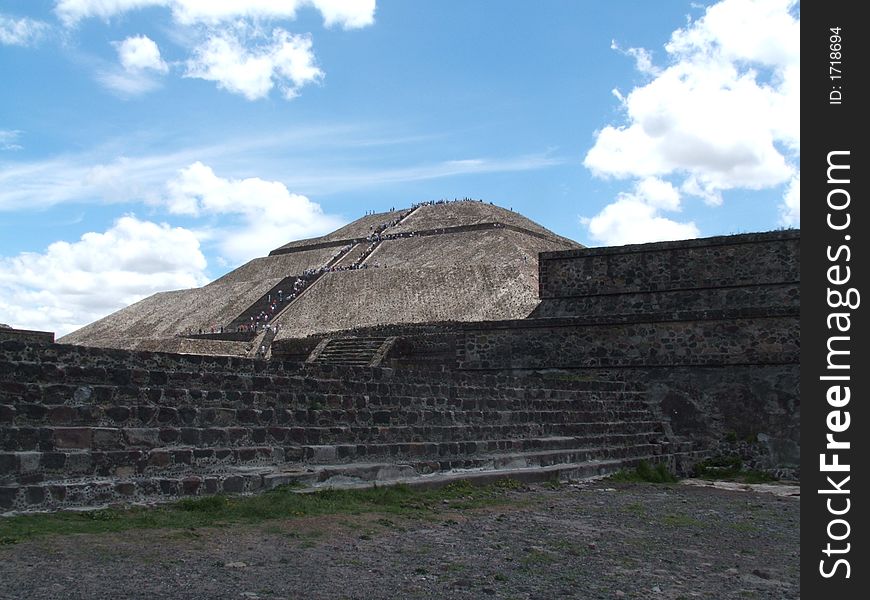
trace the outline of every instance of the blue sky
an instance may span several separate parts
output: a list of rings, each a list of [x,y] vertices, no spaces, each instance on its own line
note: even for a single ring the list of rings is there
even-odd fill
[[[790,0],[657,1],[355,0],[1,0],[0,17],[0,322],[63,334],[157,291],[197,286],[292,239],[321,235],[364,214],[431,199],[473,197],[510,207],[562,235],[595,246],[799,227],[799,7]]]

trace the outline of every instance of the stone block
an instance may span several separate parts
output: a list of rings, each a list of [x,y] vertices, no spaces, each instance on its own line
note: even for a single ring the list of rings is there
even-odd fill
[[[267,430],[264,428],[255,428],[250,431],[252,441],[257,444],[265,444],[267,437]]]
[[[233,427],[226,430],[227,438],[231,444],[239,443],[244,440],[248,435],[250,431],[246,428],[237,427]]]
[[[93,430],[87,427],[58,427],[53,430],[53,438],[54,444],[57,448],[80,449],[91,449]]]
[[[202,485],[203,481],[200,477],[187,477],[182,480],[181,486],[181,490],[184,495],[195,495],[198,491]]]
[[[194,428],[182,428],[180,434],[181,442],[185,444],[195,446],[201,444],[201,430]]]
[[[117,423],[124,423],[130,418],[131,412],[130,408],[123,406],[111,406],[106,409],[105,413],[108,418]]]
[[[18,454],[18,468],[20,473],[26,473],[35,472],[40,470],[40,461],[42,452],[23,452]]]
[[[2,452],[0,455],[0,475],[10,475],[18,472],[18,459],[16,454],[6,452]]]
[[[226,478],[223,482],[222,488],[224,492],[231,493],[240,493],[245,491],[244,478],[240,476],[231,476]]]
[[[65,485],[48,485],[48,491],[52,499],[57,502],[62,502],[66,499],[67,493],[67,489]]]
[[[28,486],[25,491],[25,500],[27,504],[33,506],[42,504],[45,500],[45,496],[46,496],[44,487],[40,486]]]
[[[134,483],[130,482],[119,482],[115,484],[114,489],[117,494],[121,496],[130,497],[134,496],[136,492],[136,487]]]
[[[161,493],[165,495],[170,495],[174,496],[179,494],[181,486],[179,481],[172,479],[160,479],[159,484]]]
[[[161,445],[160,438],[160,430],[155,428],[128,428],[123,430],[122,429],[124,438],[129,446],[156,447]]]
[[[164,424],[176,422],[178,416],[178,412],[175,408],[163,406],[158,409],[157,419],[158,423]]]
[[[218,445],[227,443],[229,437],[227,433],[227,430],[218,428],[209,428],[201,431],[202,443],[206,445]]]
[[[195,422],[197,417],[198,411],[195,407],[187,406],[178,408],[178,415],[181,423],[187,425],[193,425]]]
[[[65,471],[69,473],[78,474],[85,474],[90,473],[93,469],[93,459],[90,452],[71,452],[66,455]]]
[[[27,419],[31,421],[42,421],[49,410],[42,404],[21,404],[19,407],[19,412]]]
[[[121,433],[119,429],[113,428],[92,428],[92,439],[93,447],[98,450],[116,449],[122,445],[121,438]]]
[[[160,450],[156,450],[149,453],[147,462],[149,466],[157,467],[161,468],[169,466],[171,459],[170,451]]]
[[[4,486],[0,485],[0,509],[10,510],[14,508],[15,501],[19,493],[20,487],[16,485],[12,486]]]
[[[0,406],[0,424],[9,424],[11,425],[14,421],[17,412],[14,406],[4,404]]]
[[[190,449],[183,449],[179,450],[175,450],[171,451],[172,460],[173,464],[185,464],[190,465],[193,461],[193,451]]]

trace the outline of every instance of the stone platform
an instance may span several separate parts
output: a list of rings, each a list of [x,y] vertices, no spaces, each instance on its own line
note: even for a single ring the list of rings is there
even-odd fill
[[[493,375],[423,372],[382,368],[322,365],[228,357],[164,354],[16,341],[0,343],[0,511],[42,510],[125,501],[141,501],[224,492],[251,492],[293,482],[309,486],[365,484],[412,480],[433,484],[456,475],[466,478],[512,475],[527,478],[587,476],[611,472],[640,460],[681,462],[692,445],[671,443],[641,393],[623,384],[592,380],[560,381]]]

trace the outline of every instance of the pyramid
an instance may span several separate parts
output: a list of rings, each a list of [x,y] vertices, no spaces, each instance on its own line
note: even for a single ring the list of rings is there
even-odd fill
[[[400,210],[370,214],[322,237],[293,241],[247,263],[203,287],[157,293],[59,339],[60,343],[117,348],[205,354],[241,355],[249,352],[255,339],[268,326],[276,339],[302,337],[369,326],[452,321],[476,321],[526,318],[538,304],[538,256],[540,252],[580,248],[580,244],[556,234],[513,211],[478,201],[430,202]]]

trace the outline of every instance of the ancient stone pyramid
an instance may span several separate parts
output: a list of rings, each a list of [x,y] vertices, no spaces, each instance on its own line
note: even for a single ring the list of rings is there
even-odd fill
[[[158,293],[61,338],[59,342],[93,346],[189,353],[237,355],[247,354],[267,326],[277,329],[276,340],[385,324],[514,319],[527,317],[538,305],[538,252],[580,248],[579,244],[557,235],[513,211],[482,202],[464,201],[426,203],[409,208],[368,215],[322,237],[290,242],[200,288]]]

